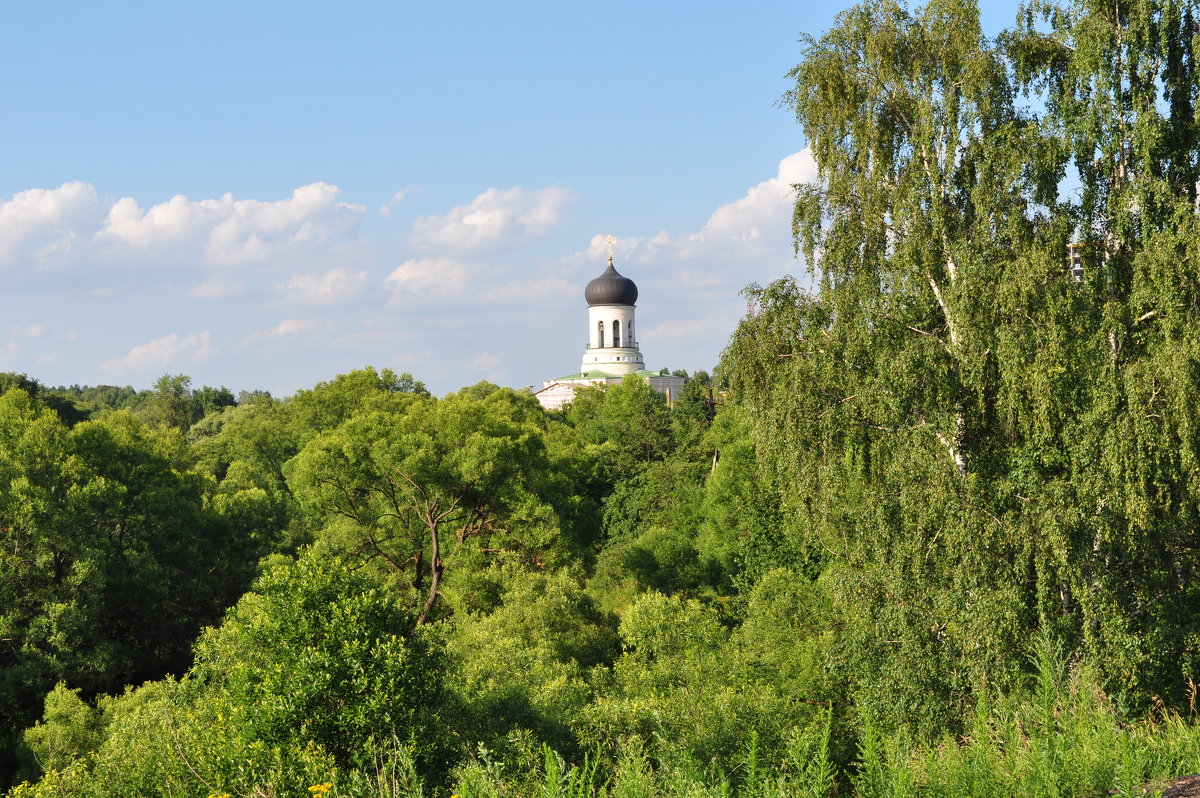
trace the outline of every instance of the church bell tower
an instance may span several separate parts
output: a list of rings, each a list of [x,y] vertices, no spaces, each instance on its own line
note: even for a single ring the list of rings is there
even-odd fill
[[[581,363],[581,373],[597,370],[618,376],[645,369],[643,358],[637,343],[635,325],[635,312],[638,290],[634,282],[616,271],[610,253],[607,269],[598,277],[590,281],[585,288],[585,299],[588,305],[588,344]]]

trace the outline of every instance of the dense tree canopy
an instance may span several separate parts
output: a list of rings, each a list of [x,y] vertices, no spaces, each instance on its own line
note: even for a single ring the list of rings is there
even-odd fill
[[[836,596],[854,616],[875,618],[875,628],[849,644],[871,705],[898,720],[950,722],[983,679],[1014,679],[1023,664],[1010,656],[1031,629],[1045,629],[1087,652],[1116,690],[1181,695],[1197,664],[1193,568],[1196,533],[1195,342],[1194,249],[1196,238],[1195,154],[1190,7],[1166,2],[1113,13],[1107,6],[1030,7],[1018,26],[994,43],[982,36],[972,4],[934,1],[915,13],[890,2],[868,3],[845,13],[826,36],[809,40],[789,98],[814,150],[822,182],[801,189],[794,220],[797,240],[819,277],[819,292],[809,295],[787,281],[753,292],[763,312],[740,328],[727,358],[735,394],[751,408],[802,540],[824,553]],[[1066,245],[1073,235],[1087,243],[1083,281],[1075,284],[1066,268]],[[1081,192],[1059,196],[1058,184],[1071,168]]]
[[[1196,7],[1185,1],[1030,3],[1000,36],[986,35],[971,0],[935,0],[913,10],[894,0],[869,0],[840,14],[829,32],[806,38],[784,102],[797,114],[820,178],[797,188],[793,233],[813,277],[748,288],[756,310],[741,321],[713,376],[699,371],[670,402],[639,379],[581,391],[562,412],[545,413],[531,394],[483,383],[435,398],[413,376],[366,367],[286,397],[193,386],[185,375],[165,375],[149,392],[111,386],[48,388],[23,375],[0,375],[0,730],[0,780],[27,779],[9,798],[124,795],[798,796],[1143,795],[1142,782],[1200,770],[1194,695],[1200,668],[1200,319]]]

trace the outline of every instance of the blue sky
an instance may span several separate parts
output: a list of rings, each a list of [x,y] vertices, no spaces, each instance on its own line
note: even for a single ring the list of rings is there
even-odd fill
[[[363,364],[411,371],[439,394],[484,379],[518,387],[576,371],[587,334],[583,287],[605,264],[604,236],[615,236],[617,267],[639,284],[638,335],[649,368],[711,369],[745,307],[740,288],[804,270],[790,252],[788,186],[814,174],[799,128],[777,101],[800,54],[798,36],[827,30],[842,4],[780,3],[243,3],[33,3],[8,5],[1,30],[0,137],[0,266],[5,312],[0,324],[0,370],[24,372],[49,384],[128,384],[146,388],[162,373],[187,373],[195,383],[287,394]],[[997,31],[1015,10],[988,6],[984,26]]]

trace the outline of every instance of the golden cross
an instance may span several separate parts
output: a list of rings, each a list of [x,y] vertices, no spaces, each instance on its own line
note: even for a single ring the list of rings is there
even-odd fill
[[[614,244],[616,243],[616,239],[612,235],[608,235],[606,239],[607,246],[608,250],[608,255],[610,260],[612,259],[614,250]]]

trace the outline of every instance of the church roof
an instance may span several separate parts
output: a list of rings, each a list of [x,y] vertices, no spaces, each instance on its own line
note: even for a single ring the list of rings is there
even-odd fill
[[[554,382],[578,380],[615,379],[619,379],[631,375],[646,379],[663,376],[658,372],[651,371],[644,369],[640,369],[626,374],[614,374],[599,370],[590,370],[586,372],[578,373],[556,378]]]
[[[635,305],[638,295],[638,289],[633,281],[617,272],[610,256],[608,266],[603,274],[589,282],[585,289],[585,299],[589,306],[600,305]]]
[[[618,376],[610,373],[599,370],[590,370],[586,372],[577,373],[556,378],[556,381],[580,380],[585,379],[606,379]]]

